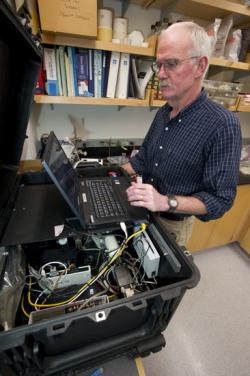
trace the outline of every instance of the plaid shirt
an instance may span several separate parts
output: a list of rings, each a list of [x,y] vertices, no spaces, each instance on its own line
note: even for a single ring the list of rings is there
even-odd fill
[[[235,196],[239,173],[239,166],[241,150],[241,130],[239,121],[234,114],[207,98],[207,93],[203,89],[198,98],[184,109],[174,118],[170,119],[170,112],[172,108],[167,104],[158,111],[138,153],[130,161],[133,168],[137,173],[143,176],[143,182],[152,184],[161,194],[171,194],[197,197],[207,206],[207,215],[196,215],[199,219],[206,221],[220,217],[232,206]]]

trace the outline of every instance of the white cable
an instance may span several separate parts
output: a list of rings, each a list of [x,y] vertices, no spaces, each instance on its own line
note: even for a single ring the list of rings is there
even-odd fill
[[[125,233],[126,239],[128,238],[128,234],[127,229],[125,222],[120,222],[120,226],[124,233]]]
[[[39,274],[42,276],[46,277],[45,267],[50,266],[54,265],[53,264],[62,266],[65,270],[66,273],[67,271],[67,266],[63,263],[59,261],[53,261],[49,262],[43,265],[39,270]]]
[[[48,289],[44,289],[39,295],[36,300],[35,303],[35,310],[38,311],[39,309],[37,306],[38,302],[40,298],[43,294],[47,293],[47,290],[49,293],[49,290]]]
[[[85,162],[87,160],[83,159],[81,159],[76,162],[75,163],[73,166],[74,170],[81,162]]]

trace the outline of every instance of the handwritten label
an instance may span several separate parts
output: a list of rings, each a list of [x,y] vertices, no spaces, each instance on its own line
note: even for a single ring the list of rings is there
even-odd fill
[[[83,8],[83,2],[80,0],[60,0],[60,17],[69,19],[82,20],[89,20],[89,15],[87,11],[80,8]]]

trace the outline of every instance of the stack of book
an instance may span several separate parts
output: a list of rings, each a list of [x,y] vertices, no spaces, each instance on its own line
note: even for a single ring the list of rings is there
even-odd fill
[[[44,83],[41,82],[41,75],[39,75],[39,81],[35,93],[40,94],[46,93],[51,96],[73,96],[118,98],[125,99],[130,96],[143,99],[145,96],[146,87],[153,73],[151,69],[151,62],[144,62],[131,57],[129,53],[112,52],[92,49],[71,47],[67,46],[56,46],[49,48],[44,48],[43,69],[43,73]]]

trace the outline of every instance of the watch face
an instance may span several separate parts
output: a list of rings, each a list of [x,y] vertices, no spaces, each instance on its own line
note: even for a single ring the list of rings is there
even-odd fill
[[[173,198],[169,200],[170,205],[171,206],[169,207],[176,208],[178,204],[176,199],[173,199]]]
[[[178,202],[175,196],[171,196],[170,194],[168,201],[168,202],[170,209],[175,210],[177,208],[178,204]]]

